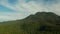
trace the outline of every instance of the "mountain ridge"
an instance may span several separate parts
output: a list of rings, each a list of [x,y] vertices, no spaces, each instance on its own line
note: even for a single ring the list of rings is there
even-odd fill
[[[34,32],[38,30],[41,32],[42,31],[60,31],[60,26],[59,28],[60,24],[60,16],[57,15],[51,12],[37,12],[35,15],[31,15],[24,19],[24,24],[22,25],[22,29],[29,31],[30,33],[33,29]],[[23,27],[23,25],[24,25],[24,26]],[[24,29],[24,28],[25,28],[26,29]],[[32,28],[32,29],[31,30],[31,28]]]
[[[60,34],[60,16],[56,15],[55,13],[49,12],[38,12],[35,14],[29,15],[29,16],[21,20],[9,21],[4,22],[0,24],[0,34],[4,34],[2,33],[7,34],[8,31],[8,34],[57,34],[55,33]]]

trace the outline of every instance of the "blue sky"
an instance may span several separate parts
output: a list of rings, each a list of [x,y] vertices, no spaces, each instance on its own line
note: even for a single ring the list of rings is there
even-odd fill
[[[26,17],[31,14],[35,14],[36,12],[40,12],[44,11],[47,12],[53,12],[59,15],[60,15],[60,0],[0,0],[0,21],[6,21],[11,20],[22,19]]]

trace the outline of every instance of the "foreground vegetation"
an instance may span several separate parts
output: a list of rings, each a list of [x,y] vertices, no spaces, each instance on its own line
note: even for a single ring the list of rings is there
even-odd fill
[[[4,22],[0,23],[0,34],[60,34],[60,16],[57,15],[53,13],[49,12],[38,12],[34,15],[31,15],[25,18],[25,19],[13,21]]]

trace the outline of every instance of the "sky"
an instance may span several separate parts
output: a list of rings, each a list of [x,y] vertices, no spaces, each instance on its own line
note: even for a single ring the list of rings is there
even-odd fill
[[[0,21],[3,21],[16,20],[25,18],[31,14],[35,14],[37,12],[44,12],[42,11],[47,12],[53,12],[57,14],[58,15],[60,15],[60,0],[0,0]]]

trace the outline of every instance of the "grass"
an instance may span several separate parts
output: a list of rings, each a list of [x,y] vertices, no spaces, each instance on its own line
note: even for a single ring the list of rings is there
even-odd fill
[[[42,32],[42,31],[31,31],[31,30],[34,30],[34,28],[36,28],[38,26],[38,23],[36,22],[35,25],[34,24],[31,24],[31,23],[29,24],[30,27],[28,28],[29,29],[31,28],[31,30],[27,30],[27,31],[25,31],[21,29],[20,25],[23,24],[22,22],[19,21],[19,22],[18,21],[13,21],[13,22],[5,22],[0,24],[0,34],[59,34],[60,32],[56,32],[56,31],[49,32],[49,31],[44,31]],[[37,26],[36,25],[37,25]],[[36,26],[36,27],[35,26]],[[31,32],[30,32],[31,31]],[[32,33],[31,33],[32,32]]]
[[[12,23],[4,23],[0,24],[0,34],[22,34],[20,32],[20,28],[19,23],[15,22],[10,22]]]

